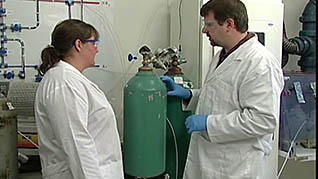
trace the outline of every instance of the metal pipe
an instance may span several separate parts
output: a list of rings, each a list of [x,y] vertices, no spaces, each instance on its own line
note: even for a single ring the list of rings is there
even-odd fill
[[[297,45],[297,43],[295,43],[292,39],[288,39],[287,36],[283,36],[283,51],[284,49],[287,53],[292,54],[298,54],[297,51],[298,53],[299,49]]]
[[[26,26],[23,27],[22,25],[21,29],[32,30],[37,28],[37,26],[38,28],[40,24],[39,21],[40,23],[39,18],[39,0],[36,0],[36,22],[35,26],[30,27]]]
[[[5,51],[6,51],[5,47],[4,43],[5,45],[5,36],[6,26],[4,20],[4,18],[5,14],[0,14],[0,24],[1,38],[0,36],[1,40],[0,39],[1,43],[0,48],[1,61],[0,68],[4,67],[5,65],[5,58],[6,54]],[[3,0],[2,2],[1,0],[0,5],[0,7],[3,11],[4,9]]]
[[[307,72],[315,72],[316,66],[316,0],[310,0],[307,4],[302,15],[299,19],[299,21],[303,24],[302,29],[299,33],[299,37],[296,37],[288,39],[287,36],[283,36],[283,52],[286,52],[290,54],[295,54],[301,56],[301,58],[298,62],[299,67],[300,66],[302,71]]]
[[[71,19],[71,5],[72,4],[68,3],[68,9],[69,15],[69,19]]]
[[[7,67],[10,68],[20,68],[23,66],[20,64],[8,64]],[[36,64],[25,64],[25,68],[32,68],[37,69],[38,67],[38,65]]]
[[[83,12],[84,14],[83,9],[83,4],[84,6],[83,0],[80,1],[81,7],[81,19],[83,22]]]
[[[25,63],[26,65],[25,60],[25,55],[24,48],[25,50],[24,46],[25,47],[24,43],[21,39],[15,38],[12,39],[8,38],[5,40],[10,41],[14,41],[20,43],[21,49],[21,66],[23,75],[25,75]]]

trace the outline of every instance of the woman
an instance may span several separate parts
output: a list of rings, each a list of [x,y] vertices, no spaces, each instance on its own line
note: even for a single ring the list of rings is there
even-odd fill
[[[112,108],[102,91],[92,82],[85,77],[82,73],[85,69],[95,64],[95,56],[98,52],[97,46],[99,35],[96,29],[91,25],[79,20],[69,19],[61,22],[55,27],[51,37],[51,44],[43,50],[41,56],[42,62],[40,69],[44,76],[38,88],[36,95],[35,109],[36,119],[39,141],[39,151],[42,168],[42,174],[44,179],[118,179],[123,178],[122,158],[119,137],[117,129],[115,116]]]

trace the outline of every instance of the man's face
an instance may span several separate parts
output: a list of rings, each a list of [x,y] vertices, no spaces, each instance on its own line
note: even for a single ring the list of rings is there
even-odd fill
[[[214,46],[222,46],[222,37],[223,33],[224,25],[219,25],[217,21],[216,21],[214,17],[214,13],[212,12],[211,12],[206,16],[204,17],[203,22],[202,33],[205,33],[209,39],[211,45]]]

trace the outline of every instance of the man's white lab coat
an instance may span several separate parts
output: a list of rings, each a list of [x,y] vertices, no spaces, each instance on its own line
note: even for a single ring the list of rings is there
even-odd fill
[[[216,68],[219,58],[220,52],[216,54],[210,65],[209,71],[203,86],[200,90],[193,90],[193,96],[187,108],[190,109],[196,107],[196,114],[209,114],[207,122],[207,131],[192,133],[185,171],[184,178],[189,179],[255,179],[259,177],[263,161],[271,151],[271,145],[272,135],[278,122],[279,117],[280,95],[284,83],[282,71],[278,60],[262,45],[258,41],[255,36],[244,43],[227,57],[224,62]]]

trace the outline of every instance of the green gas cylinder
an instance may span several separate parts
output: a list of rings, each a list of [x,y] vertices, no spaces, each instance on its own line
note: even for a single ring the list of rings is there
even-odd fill
[[[171,179],[177,179],[181,179],[183,175],[185,164],[187,156],[190,138],[190,134],[188,134],[185,125],[185,121],[187,117],[194,113],[191,111],[182,111],[182,99],[177,97],[172,96],[168,96],[167,101],[167,117],[173,127],[175,136],[177,141],[178,163],[178,174],[176,178],[176,153],[174,137],[171,129],[167,125],[167,132],[166,155],[166,171],[169,175]],[[182,73],[181,68],[175,66],[170,69],[165,75],[169,76],[178,84],[182,85],[184,88],[189,89],[193,88],[192,82]]]
[[[164,173],[165,169],[166,133],[167,100],[167,91],[165,85],[153,71],[149,68],[140,67],[138,72],[126,85],[124,89],[124,138],[123,149],[124,153],[123,157],[125,174],[137,177],[146,178],[158,176]]]

